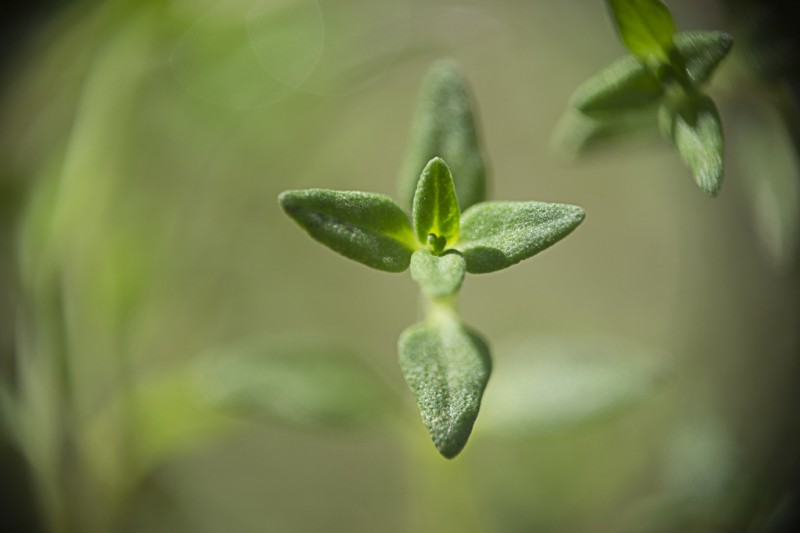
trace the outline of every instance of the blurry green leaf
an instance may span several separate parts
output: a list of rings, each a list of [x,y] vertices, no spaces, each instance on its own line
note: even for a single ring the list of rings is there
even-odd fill
[[[787,272],[796,266],[800,250],[800,160],[784,121],[777,110],[761,101],[753,100],[740,108],[747,111],[742,112],[731,121],[732,128],[729,153],[734,157],[734,163],[729,170],[738,174],[738,181],[746,185],[750,191],[746,197],[750,200],[756,230],[769,258],[780,271]]]
[[[634,403],[655,390],[663,378],[663,355],[657,351],[626,340],[606,337],[574,338],[543,337],[525,339],[498,350],[498,362],[493,378],[493,387],[488,391],[484,401],[484,421],[481,428],[493,433],[512,436],[550,430],[591,420],[596,417]]]
[[[663,483],[667,492],[682,496],[687,500],[698,501],[711,504],[730,495],[733,484],[740,473],[738,464],[741,458],[735,441],[722,415],[711,413],[694,413],[691,418],[672,430],[666,443],[666,451]]]
[[[574,158],[606,142],[620,137],[636,135],[642,136],[651,134],[658,135],[657,126],[657,107],[647,107],[633,112],[622,112],[600,118],[596,117],[591,117],[573,108],[569,108],[561,117],[555,127],[551,141],[551,148],[565,157]]]
[[[609,6],[619,34],[628,50],[643,60],[653,55],[666,63],[673,44],[673,35],[676,30],[675,22],[669,10],[664,3],[659,0],[609,0]]]
[[[642,495],[630,504],[624,513],[626,526],[619,530],[627,532],[646,531],[661,532],[686,531],[736,531],[742,522],[744,502],[750,499],[752,479],[740,449],[741,443],[734,439],[724,415],[704,412],[707,407],[693,403],[692,407],[664,436],[658,457],[658,491]],[[780,527],[763,527],[753,526],[752,531],[781,531]],[[658,524],[658,528],[653,531],[652,524]],[[764,510],[772,515],[773,509]],[[753,520],[748,512],[748,521]]]
[[[203,389],[211,403],[231,411],[260,416],[277,417],[291,423],[309,425],[351,425],[371,421],[385,415],[391,406],[391,399],[379,377],[349,351],[327,340],[319,341],[307,341],[286,342],[281,345],[256,343],[222,349],[211,355],[202,377]]]
[[[235,429],[243,416],[279,418],[292,423],[312,426],[339,424],[352,425],[373,420],[388,413],[391,402],[379,377],[351,354],[328,339],[309,338],[307,331],[302,340],[258,340],[225,346],[197,356],[178,367],[158,369],[136,377],[130,388],[121,388],[102,411],[92,420],[85,435],[84,448],[98,477],[120,487],[131,483],[129,466],[132,460],[138,475],[144,475],[157,464],[190,448],[227,435]],[[124,444],[132,438],[136,445],[130,448]]]
[[[599,74],[591,78],[579,87],[573,95],[571,101],[572,106],[589,115],[601,114],[609,114],[644,107],[657,101],[663,95],[663,89],[658,80],[654,77],[643,63],[634,57],[627,56],[616,61]]]
[[[455,250],[450,250],[441,255],[435,255],[424,249],[419,249],[412,255],[410,267],[412,277],[420,286],[425,295],[433,299],[441,299],[455,294],[461,286],[466,270],[466,263],[463,256]]]
[[[399,362],[405,378],[416,398],[423,420],[436,447],[444,457],[453,458],[462,450],[468,439],[479,410],[482,396],[491,371],[491,362],[488,347],[479,336],[453,319],[434,323],[421,323],[410,327],[403,332],[398,340]]]
[[[424,81],[410,139],[409,150],[400,178],[400,198],[410,206],[413,200],[421,170],[434,157],[442,157],[450,166],[454,175],[456,193],[462,210],[474,204],[485,200],[487,174],[484,151],[480,140],[466,80],[453,61],[441,60],[433,65]]]
[[[706,82],[720,63],[726,56],[732,47],[733,41],[732,37],[727,33],[714,31],[693,31],[676,33],[674,43],[691,81],[697,86]]]
[[[314,238],[342,255],[376,269],[393,272],[400,272],[408,268],[412,251],[417,247],[406,213],[387,196],[361,192],[337,191],[318,189],[284,191],[279,197],[279,202],[284,211]]]
[[[456,245],[457,249],[463,253],[467,264],[467,271],[471,273],[488,273],[508,267],[530,257],[554,244],[572,232],[584,220],[585,212],[579,207],[570,205],[535,202],[483,202],[472,207],[463,214],[460,238]]]
[[[205,361],[194,361],[187,365],[176,368],[160,369],[136,377],[130,388],[119,388],[103,409],[91,421],[84,435],[84,451],[96,476],[113,487],[131,486],[161,462],[190,449],[226,435],[234,428],[234,420],[208,402],[202,385],[195,373]]]
[[[420,243],[426,243],[430,234],[436,237],[444,237],[447,244],[458,238],[460,218],[460,211],[453,183],[453,179],[447,164],[439,157],[432,159],[425,167],[419,180],[413,202],[412,217],[417,238]]]
[[[708,96],[698,95],[683,99],[678,102],[664,104],[659,113],[659,121],[663,132],[672,142],[684,163],[689,167],[699,187],[710,196],[716,197],[719,193],[723,177],[723,166],[724,144],[721,121],[715,104]]]

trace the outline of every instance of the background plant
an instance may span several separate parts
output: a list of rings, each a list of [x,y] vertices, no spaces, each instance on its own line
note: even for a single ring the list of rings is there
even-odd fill
[[[568,152],[578,152],[594,138],[631,131],[658,122],[663,134],[672,144],[702,190],[712,197],[719,193],[723,176],[724,144],[722,126],[716,104],[701,90],[730,49],[733,41],[728,33],[707,31],[677,32],[675,21],[666,5],[660,0],[609,0],[607,4],[618,34],[631,55],[618,60],[577,89],[570,102],[572,110],[562,119],[558,140]]]

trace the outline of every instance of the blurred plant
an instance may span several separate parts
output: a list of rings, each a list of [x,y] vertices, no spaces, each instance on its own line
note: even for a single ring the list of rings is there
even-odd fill
[[[129,341],[155,268],[153,236],[166,226],[149,203],[145,217],[126,215],[137,196],[124,186],[143,174],[125,150],[136,145],[128,117],[137,113],[152,87],[141,80],[152,68],[152,51],[165,42],[161,3],[110,3],[90,26],[117,28],[96,52],[86,24],[74,24],[74,42],[49,60],[72,66],[75,58],[73,69],[91,72],[79,83],[80,104],[67,121],[65,145],[33,150],[37,180],[20,217],[19,249],[8,246],[21,276],[4,287],[3,296],[16,304],[13,379],[0,381],[0,439],[20,449],[31,478],[43,527],[49,531],[128,531],[139,498],[158,481],[158,467],[190,449],[231,433],[244,414],[314,428],[390,422],[396,400],[378,374],[331,338],[278,340],[271,338],[227,344],[175,363],[140,364]],[[472,439],[514,440],[590,421],[640,400],[662,383],[657,353],[620,339],[525,338],[509,349],[498,345],[492,385],[481,399],[491,366],[485,341],[461,321],[455,303],[465,272],[480,273],[504,268],[540,251],[573,230],[584,214],[577,207],[529,202],[486,202],[486,165],[466,84],[452,64],[440,63],[425,82],[408,158],[400,179],[400,199],[412,218],[390,199],[379,195],[318,190],[291,192],[310,233],[344,255],[379,269],[401,271],[409,267],[424,296],[426,319],[403,332],[399,345],[401,365],[434,440],[444,455],[456,455],[465,444],[481,403],[485,420]],[[274,77],[244,84],[250,42],[234,40],[226,17],[206,16],[177,46],[168,61],[176,80],[201,99],[245,109],[277,99],[296,89],[324,86],[323,81],[305,82],[324,42],[316,2],[281,11],[280,21],[268,20],[272,4],[262,3],[247,16],[247,29],[259,37],[255,49]],[[673,88],[705,110],[699,86],[727,52],[731,42],[723,33],[676,33],[667,47],[656,38],[656,52],[670,48],[666,63],[654,53],[656,66],[636,55],[627,59],[633,78],[621,74],[587,99],[616,103],[608,113],[572,109],[581,124],[590,126],[585,141],[657,121],[655,109],[672,101]],[[467,529],[489,505],[471,494],[470,480],[450,476],[469,463],[442,465],[448,474],[437,479],[437,458],[425,447],[410,471],[422,481],[412,495],[443,523],[413,530]],[[666,469],[676,502],[706,492],[702,507],[722,493],[730,473],[724,439],[711,435],[697,447],[693,430],[681,440]],[[773,179],[775,165],[797,169],[796,155],[783,137],[763,137],[777,117],[773,113],[742,127],[743,167],[765,163],[760,175]],[[777,228],[792,239],[796,236],[797,183],[778,181],[758,199]],[[539,512],[554,499],[537,501],[535,491],[520,491],[518,484],[533,480],[556,495],[559,488],[535,475],[505,476],[493,498],[524,497],[523,508]],[[563,472],[565,465],[579,465],[573,445],[562,448],[569,458],[553,464],[573,514],[575,484]],[[626,2],[649,10],[666,25],[660,3]],[[27,491],[4,471],[3,484],[24,499]],[[677,74],[697,74],[697,93],[686,90]],[[530,530],[511,513],[501,513],[511,521],[499,529]],[[788,205],[793,217],[776,217],[772,199]],[[681,510],[670,501],[656,503],[679,522]],[[284,65],[282,49],[293,48],[302,61]],[[266,31],[268,23],[282,29],[300,24],[304,31]],[[631,48],[649,47],[647,35],[635,37]],[[542,457],[542,441],[534,455],[526,441],[522,455]],[[355,43],[384,58],[391,51]],[[668,83],[655,75],[665,70],[677,78]],[[330,39],[341,46],[353,46],[349,39]],[[629,16],[625,25],[634,27],[642,21]],[[695,132],[678,130],[686,143]],[[515,456],[512,472],[524,471]]]
[[[477,274],[505,269],[544,250],[573,231],[585,217],[582,209],[576,206],[536,202],[485,202],[485,173],[481,153],[463,78],[449,62],[437,63],[428,79],[422,107],[424,114],[414,135],[419,140],[409,158],[418,163],[420,153],[436,153],[448,146],[449,155],[468,157],[463,174],[454,176],[442,158],[436,156],[426,164],[416,183],[411,205],[412,224],[401,207],[388,197],[372,193],[318,189],[285,191],[278,199],[283,210],[315,239],[340,254],[375,269],[401,273],[410,266],[412,278],[418,283],[425,300],[425,320],[404,330],[398,341],[399,361],[406,380],[415,395],[424,422],[439,453],[450,459],[461,451],[469,438],[492,367],[487,344],[477,333],[462,323],[454,302],[466,272]],[[447,101],[451,95],[456,95],[451,108]],[[431,102],[443,102],[442,109]],[[462,215],[460,205],[467,207]]]
[[[570,101],[570,109],[563,117],[556,134],[556,142],[568,153],[577,154],[592,141],[605,137],[636,131],[658,124],[662,133],[672,144],[702,190],[713,197],[719,194],[723,176],[724,141],[721,122],[715,102],[701,90],[732,46],[732,37],[726,33],[713,31],[676,32],[675,22],[669,10],[661,0],[609,0],[608,4],[619,36],[631,54],[616,61],[598,75],[590,79],[576,90]]]

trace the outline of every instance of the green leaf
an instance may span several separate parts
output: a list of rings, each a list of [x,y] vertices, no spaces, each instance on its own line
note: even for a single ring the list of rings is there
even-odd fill
[[[441,299],[453,295],[460,289],[466,270],[466,263],[464,258],[458,251],[450,250],[441,255],[436,255],[421,248],[412,255],[410,267],[412,277],[420,286],[425,295],[433,299]]]
[[[119,388],[90,421],[83,437],[86,449],[91,451],[87,456],[94,474],[110,486],[133,485],[159,464],[201,444],[229,435],[237,426],[235,419],[209,403],[196,372],[205,364],[205,360],[193,360],[179,367],[161,368],[137,375],[131,387]],[[123,451],[132,451],[136,455],[121,457],[119,444],[128,440],[135,435],[136,446],[132,448],[121,447]]]
[[[724,144],[721,121],[715,103],[707,95],[698,95],[683,99],[677,102],[665,104],[660,110],[659,119],[663,133],[672,141],[682,160],[690,169],[698,186],[711,197],[718,196],[723,178],[723,166]]]
[[[434,157],[439,156],[450,163],[455,180],[455,187],[461,209],[485,200],[487,172],[484,151],[477,127],[467,82],[454,62],[450,60],[441,60],[433,65],[424,81],[415,118],[407,156],[400,177],[400,198],[410,207],[423,167]]]
[[[747,188],[747,195],[754,220],[754,227],[768,256],[781,274],[787,274],[797,266],[800,249],[800,155],[794,147],[789,129],[779,111],[761,99],[752,98],[742,107],[742,111],[731,123],[733,127],[728,140],[731,155],[735,158],[735,164],[729,167]]]
[[[571,107],[562,116],[555,127],[551,141],[551,148],[567,158],[574,158],[591,149],[610,141],[622,137],[636,135],[640,137],[653,134],[658,137],[657,122],[657,107],[648,107],[630,112],[623,112],[601,118],[589,116]]]
[[[283,210],[315,239],[340,254],[371,267],[390,272],[400,272],[408,268],[412,252],[417,248],[407,216],[393,200],[383,195],[360,192],[310,189],[287,191],[278,196]]]
[[[414,325],[404,331],[398,340],[399,362],[405,378],[416,398],[425,425],[436,447],[444,457],[453,458],[463,449],[469,437],[480,407],[481,399],[491,371],[491,362],[488,347],[479,335],[452,319]]]
[[[414,197],[412,211],[414,227],[418,241],[422,244],[429,243],[428,236],[445,237],[447,244],[458,238],[460,219],[460,211],[451,173],[447,165],[442,159],[437,157],[432,159],[425,167],[420,177]]]
[[[609,0],[609,7],[618,32],[628,50],[641,59],[645,60],[653,56],[664,62],[668,62],[669,55],[673,45],[673,35],[676,30],[675,22],[667,6],[659,0]]]
[[[675,35],[674,43],[680,59],[690,80],[698,87],[707,81],[722,60],[729,52],[733,43],[733,39],[728,33],[713,31],[693,31],[689,32],[681,32]]]
[[[488,273],[508,267],[530,257],[554,244],[572,232],[584,219],[584,211],[579,207],[570,205],[535,202],[486,202],[475,205],[463,214],[460,238],[455,247],[462,252],[466,260],[468,273]]]
[[[634,57],[627,56],[616,61],[599,74],[589,79],[576,90],[571,100],[571,105],[584,113],[591,115],[608,115],[648,106],[658,100],[663,94],[662,86],[645,65]]]
[[[656,391],[664,381],[665,370],[663,353],[659,350],[624,339],[603,336],[599,337],[532,337],[498,347],[498,361],[493,376],[493,385],[484,398],[484,422],[481,427],[491,433],[506,436],[518,436],[559,429],[591,421],[634,404]]]
[[[119,390],[88,425],[85,440],[94,473],[104,480],[133,483],[163,461],[204,443],[227,436],[241,427],[242,418],[266,418],[271,421],[277,419],[303,426],[317,427],[321,425],[350,427],[377,421],[395,407],[380,378],[350,352],[329,338],[304,331],[302,338],[249,340],[217,348],[198,355],[176,367],[162,368],[137,376],[131,387]],[[119,447],[108,445],[130,437],[128,431],[136,435],[135,457],[118,457]],[[134,464],[138,471],[132,472],[125,465]]]
[[[208,360],[201,377],[206,395],[211,404],[233,413],[272,419],[277,418],[290,423],[314,427],[323,426],[352,426],[374,422],[388,413],[392,407],[392,400],[379,376],[349,350],[327,339],[306,339],[278,342],[252,342],[216,350],[207,356]]]

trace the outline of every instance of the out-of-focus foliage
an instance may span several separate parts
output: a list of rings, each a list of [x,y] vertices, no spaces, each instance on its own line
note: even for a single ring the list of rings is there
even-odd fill
[[[680,28],[725,28],[738,43],[718,70],[711,92],[726,123],[726,193],[711,204],[678,179],[681,163],[636,129],[628,149],[568,165],[550,156],[546,142],[572,89],[618,55],[602,2],[409,2],[398,0],[85,1],[68,4],[14,50],[0,98],[0,320],[0,370],[7,424],[0,452],[0,489],[16,496],[1,499],[3,527],[27,511],[50,532],[367,531],[731,531],[792,525],[796,497],[798,334],[797,281],[790,264],[796,249],[796,151],[782,98],[749,81],[751,46],[707,2],[669,1]],[[414,322],[414,281],[353,266],[301,235],[274,202],[281,190],[319,187],[392,193],[405,156],[419,84],[436,58],[454,56],[480,98],[481,135],[492,155],[495,198],[575,203],[589,214],[580,230],[551,252],[461,288],[463,316],[488,338],[554,339],[519,351],[497,342],[495,365],[472,442],[454,462],[434,455],[396,362],[397,325]],[[517,411],[520,431],[506,431],[492,412],[519,383],[532,407]],[[753,205],[783,266],[781,278],[763,252],[761,235],[742,214]],[[611,135],[629,126],[581,116],[585,136]],[[575,339],[622,339],[635,353],[571,343]],[[315,346],[311,354],[285,346]]]
[[[640,121],[652,119],[654,108],[658,105],[657,117],[662,134],[671,142],[681,159],[691,172],[698,186],[711,197],[718,196],[721,187],[724,165],[724,142],[719,114],[713,100],[701,91],[721,60],[728,54],[733,42],[732,36],[723,32],[676,32],[675,22],[667,6],[660,0],[608,0],[608,4],[620,38],[632,55],[620,59],[581,85],[572,96],[569,109],[556,128],[554,143],[564,154],[577,155],[591,142],[622,133],[636,133],[641,128]]]
[[[735,175],[741,178],[747,187],[756,229],[761,239],[764,250],[781,272],[789,272],[797,264],[800,241],[800,157],[776,111],[756,100],[748,100],[746,108],[741,109],[736,125],[730,136],[732,149],[736,163]]]
[[[627,340],[598,337],[573,339],[552,337],[527,339],[498,348],[503,357],[496,370],[494,378],[497,386],[490,389],[484,405],[486,421],[481,427],[489,433],[513,437],[551,431],[585,422],[635,404],[660,388],[668,382],[669,370],[667,357],[652,349]]]
[[[478,122],[464,74],[452,60],[440,60],[429,71],[424,81],[412,129],[409,149],[399,181],[400,198],[408,205],[412,203],[421,171],[432,158],[439,157],[448,162],[457,177],[455,183],[459,206],[463,210],[486,199],[487,179],[486,158],[478,129]]]

